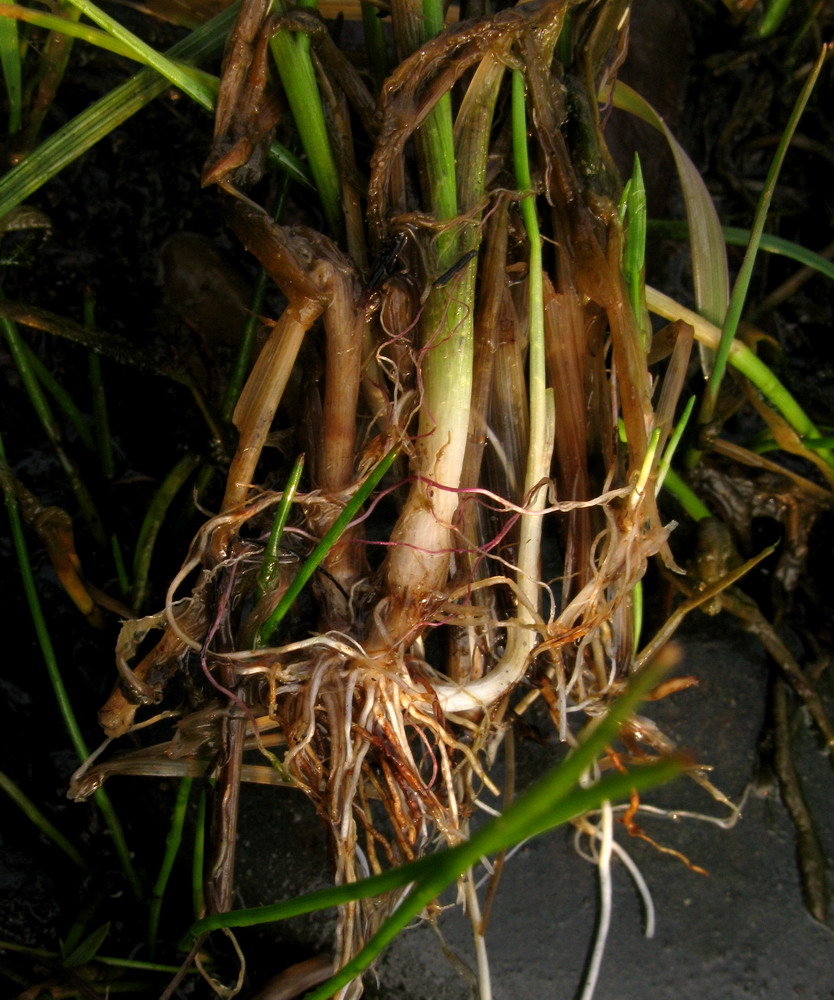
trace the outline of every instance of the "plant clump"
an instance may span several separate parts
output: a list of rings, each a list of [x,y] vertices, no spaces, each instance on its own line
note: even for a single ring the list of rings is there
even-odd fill
[[[247,781],[292,788],[309,798],[326,828],[336,887],[372,880],[376,895],[341,896],[332,971],[347,970],[331,991],[359,997],[369,942],[383,942],[412,881],[427,905],[443,884],[385,878],[442,850],[465,850],[485,793],[498,794],[491,764],[512,723],[540,701],[563,743],[585,746],[571,718],[604,719],[634,676],[643,677],[688,609],[730,609],[735,581],[756,562],[733,554],[713,563],[717,522],[670,465],[690,412],[680,405],[696,339],[711,373],[730,363],[761,388],[765,378],[753,354],[709,322],[644,286],[645,195],[638,163],[625,188],[604,143],[601,101],[616,101],[652,121],[652,112],[615,81],[626,50],[629,3],[550,0],[471,10],[447,25],[440,3],[391,0],[389,40],[369,3],[364,5],[367,63],[361,67],[342,50],[313,6],[243,0],[229,33],[216,101],[203,76],[174,61],[160,70],[215,108],[214,136],[201,181],[217,193],[227,225],[281,294],[274,316],[255,306],[263,342],[245,341],[239,385],[231,377],[222,400],[194,389],[225,484],[213,514],[207,514],[158,612],[125,620],[116,647],[118,682],[98,717],[108,740],[178,720],[163,742],[86,762],[75,775],[71,795],[84,800],[114,774],[163,772],[211,779],[211,838],[204,874],[204,913],[208,921],[232,910],[240,788]],[[654,556],[685,590],[687,601],[648,644],[641,639],[641,582]],[[668,547],[673,524],[657,508],[664,483],[701,523],[705,562],[687,578]],[[720,374],[710,380],[688,464],[703,469],[699,453],[719,436]],[[786,392],[764,419],[795,438],[820,434]],[[632,719],[629,764],[667,755],[666,738]],[[703,209],[711,239],[714,209],[671,135],[692,215]],[[731,316],[736,298],[729,299],[725,266],[710,278],[700,275],[697,294]],[[781,664],[827,738],[832,734],[820,700],[780,651]],[[477,893],[470,873],[463,889],[475,931],[484,998],[489,995]],[[831,501],[832,454],[821,444],[813,459],[827,485],[814,487],[820,511]],[[203,456],[189,456],[171,475],[173,493],[202,465]],[[111,21],[86,2],[78,5],[108,32]],[[610,751],[605,766],[625,771],[621,756]],[[649,309],[671,322],[654,330]],[[679,678],[655,696],[690,683]],[[537,813],[525,835],[543,828]]]

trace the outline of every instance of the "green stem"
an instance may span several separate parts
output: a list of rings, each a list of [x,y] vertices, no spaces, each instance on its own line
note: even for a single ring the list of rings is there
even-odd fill
[[[44,389],[52,398],[73,425],[80,440],[87,449],[95,451],[95,443],[87,419],[66,390],[58,382],[24,340],[20,341],[26,355],[28,364]]]
[[[259,600],[271,589],[278,570],[280,547],[284,530],[294,498],[297,492],[304,465],[303,453],[296,461],[292,469],[276,511],[263,559],[257,582],[257,596]]]
[[[46,817],[28,797],[4,772],[0,771],[0,787],[22,811],[27,818],[49,839],[67,855],[76,865],[85,870],[90,868],[76,848]]]
[[[665,488],[681,505],[687,514],[697,522],[711,516],[711,512],[695,493],[673,469],[668,468],[664,482]]]
[[[303,146],[330,231],[339,239],[343,234],[344,223],[341,205],[341,178],[328,134],[322,102],[309,50],[309,38],[302,33],[296,34],[282,28],[271,38],[270,47]],[[276,0],[275,9],[283,13],[287,10],[284,0]]]
[[[191,875],[192,891],[192,901],[195,920],[199,919],[205,913],[204,890],[205,829],[206,823],[207,799],[206,786],[201,784],[195,825]]]
[[[531,511],[521,518],[518,558],[518,582],[533,608],[538,605],[538,587],[543,519],[539,513],[545,502],[545,491],[532,492],[549,472],[553,437],[548,425],[548,411],[544,333],[544,310],[542,244],[534,195],[528,194],[521,199],[520,208],[529,244],[528,288],[529,340],[528,357],[529,381],[529,439],[523,498]],[[523,191],[530,191],[532,187],[528,147],[525,80],[521,70],[514,70],[512,77],[512,124],[514,163],[517,186]],[[527,629],[512,632],[528,651],[535,644],[535,632]],[[519,604],[518,615],[522,623],[532,624],[534,615],[528,606]]]
[[[383,83],[389,72],[389,59],[383,23],[379,16],[380,10],[376,5],[362,0],[361,9],[365,46],[372,74],[378,90],[381,89]]]
[[[429,202],[434,217],[440,221],[454,218],[458,212],[456,168],[451,95],[447,93],[442,96],[418,130],[417,137],[421,148],[423,165],[426,173]],[[427,41],[444,29],[443,7],[441,0],[423,0],[423,41]],[[437,241],[437,273],[442,274],[455,263],[459,247],[456,230],[440,235]]]

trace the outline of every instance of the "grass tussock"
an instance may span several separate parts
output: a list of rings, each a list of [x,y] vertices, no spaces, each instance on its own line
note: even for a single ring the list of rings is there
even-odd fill
[[[210,779],[211,832],[204,866],[198,864],[193,959],[210,931],[339,905],[332,978],[312,996],[359,996],[362,973],[386,942],[477,861],[557,823],[602,809],[584,828],[612,855],[611,801],[681,770],[664,735],[632,718],[637,699],[687,686],[685,677],[660,690],[656,659],[673,665],[667,642],[687,611],[722,607],[757,629],[828,741],[832,729],[814,688],[732,587],[763,555],[728,556],[697,577],[684,574],[669,545],[673,522],[657,508],[663,483],[696,521],[713,523],[712,511],[697,494],[707,451],[721,453],[723,372],[728,363],[782,448],[799,456],[823,484],[779,472],[828,507],[834,463],[820,431],[754,351],[734,338],[769,202],[763,196],[742,278],[729,296],[725,245],[707,189],[665,125],[643,100],[615,82],[626,49],[628,4],[552,1],[499,9],[446,25],[440,4],[392,0],[390,47],[366,17],[368,67],[339,49],[314,7],[243,1],[228,35],[219,81],[178,62],[218,36],[212,21],[164,58],[86,1],[72,0],[121,46],[215,112],[214,134],[201,183],[215,189],[227,225],[278,291],[274,313],[253,305],[263,333],[250,367],[251,328],[237,364],[246,381],[219,400],[175,365],[171,373],[190,388],[207,427],[207,449],[183,457],[163,485],[139,537],[133,585],[116,649],[118,682],[98,717],[108,741],[142,733],[142,748],[88,759],[73,777],[71,795],[83,801],[113,775],[148,774]],[[293,788],[308,798],[325,826],[336,889],[317,899],[250,917],[232,914],[240,784],[249,781]],[[666,131],[682,177],[692,235],[699,316],[645,285],[646,201],[639,161],[625,189],[604,143],[601,95]],[[491,766],[515,721],[537,702],[573,755],[532,793],[475,833],[471,822],[485,794],[499,795]],[[226,476],[157,612],[142,615],[151,550],[169,506],[191,477],[212,464]],[[86,143],[76,126],[29,154],[0,185],[6,201],[23,197]],[[649,641],[641,637],[642,584],[653,557],[684,591],[684,601]],[[28,370],[11,318],[130,357],[131,348],[93,328],[9,307],[7,337]],[[153,893],[151,942],[156,943],[162,896],[181,834],[190,785],[183,784],[166,861]],[[108,122],[122,121],[157,82],[146,69],[111,100]],[[700,408],[700,429],[686,426],[695,403],[683,399],[697,343],[710,378]],[[463,876],[484,998],[490,981],[472,873]],[[609,746],[628,717],[635,737],[627,765]],[[688,449],[686,480],[672,468],[681,439]],[[599,757],[614,774],[583,788]],[[3,477],[9,495],[32,505],[10,472]],[[771,195],[791,130],[787,131],[767,183]],[[602,937],[583,994],[590,997],[602,954]],[[81,601],[87,596],[77,558],[70,556]],[[578,731],[578,713],[601,724]]]

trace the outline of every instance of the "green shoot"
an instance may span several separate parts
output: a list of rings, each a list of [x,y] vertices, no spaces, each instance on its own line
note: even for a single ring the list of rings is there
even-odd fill
[[[28,363],[44,390],[49,394],[71,423],[84,447],[91,451],[95,450],[95,442],[89,426],[87,417],[83,414],[70,395],[56,379],[25,341],[21,341]]]
[[[111,550],[118,581],[120,593],[123,599],[127,600],[130,592],[130,583],[120,543],[115,533],[111,537]]]
[[[327,131],[324,111],[309,50],[309,40],[306,35],[293,33],[281,27],[270,42],[271,51],[289,103],[302,145],[307,156],[313,178],[330,231],[337,237],[341,235],[344,227],[341,207],[341,178]],[[276,0],[275,9],[283,14],[287,11],[283,0]]]
[[[205,914],[204,891],[204,867],[207,801],[206,787],[203,782],[200,788],[195,825],[192,858],[192,868],[191,875],[193,912],[195,919],[199,919]]]
[[[758,34],[760,38],[766,38],[775,33],[785,16],[791,4],[791,0],[769,0],[768,4],[758,30]]]
[[[680,504],[684,510],[695,522],[711,516],[711,512],[690,487],[672,468],[667,468],[664,483],[667,490]]]
[[[647,765],[636,772],[608,776],[589,788],[580,788],[551,804],[544,795],[548,774],[536,789],[543,803],[524,796],[500,818],[485,826],[468,841],[449,851],[434,856],[435,865],[429,873],[417,881],[410,893],[361,951],[329,980],[308,994],[306,1000],[327,1000],[371,965],[386,946],[446,888],[454,884],[462,872],[477,865],[486,854],[505,850],[524,839],[542,834],[600,806],[604,801],[618,801],[628,796],[632,791],[645,790],[669,781],[681,771],[681,765],[676,760]],[[512,811],[521,805],[531,806],[529,819],[521,809],[517,814]],[[509,830],[499,829],[503,820],[509,820],[512,825]],[[522,835],[515,831],[516,826],[523,830]]]
[[[91,392],[96,444],[102,473],[107,480],[112,480],[115,476],[113,453],[108,412],[100,357],[91,351],[88,356],[89,377]],[[94,326],[94,310],[95,306],[92,294],[89,290],[85,293],[84,308],[84,321],[86,326]]]
[[[62,965],[67,969],[79,968],[93,961],[97,953],[109,934],[111,924],[107,922],[92,932],[75,947],[70,954],[64,956]]]
[[[686,152],[651,105],[624,83],[617,81],[610,95],[615,107],[635,115],[662,133],[666,139],[674,158],[682,190],[688,223],[692,255],[694,291],[698,312],[713,323],[720,323],[725,316],[729,297],[729,282],[726,250],[716,209],[702,178]]]
[[[260,629],[256,646],[265,646],[270,638],[311,577],[328,553],[338,541],[345,530],[391,466],[399,453],[401,447],[397,445],[390,450],[364,481],[302,566],[273,612]]]
[[[639,650],[643,624],[644,605],[643,596],[643,580],[638,580],[631,592],[633,627],[633,635],[632,651],[635,656]]]
[[[680,418],[675,426],[658,467],[657,484],[657,491],[659,492],[669,471],[672,459],[676,451],[689,420],[697,398],[693,395],[688,401]]]
[[[647,212],[646,193],[639,156],[635,152],[633,173],[624,191],[623,204],[624,245],[623,252],[623,270],[631,306],[639,326],[644,351],[647,351],[651,340],[651,329],[645,299],[645,253],[647,226]]]
[[[98,964],[112,967],[130,969],[139,971],[156,972],[170,975],[180,971],[178,966],[112,956],[95,955],[95,960]],[[10,951],[37,958],[52,960],[60,960],[62,954],[51,950],[23,945],[10,941],[0,940],[0,950]]]
[[[630,496],[630,502],[632,506],[636,506],[639,501],[640,496],[644,493],[654,464],[655,457],[661,434],[661,428],[657,427],[653,431],[647,446],[646,453],[633,491]]]
[[[297,492],[304,465],[303,453],[296,461],[292,469],[276,511],[257,582],[257,595],[258,599],[262,598],[272,587],[278,571],[278,564],[280,549],[283,533],[291,507]]]

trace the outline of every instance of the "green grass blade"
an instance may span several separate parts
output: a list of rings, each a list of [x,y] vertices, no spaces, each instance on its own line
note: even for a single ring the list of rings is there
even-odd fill
[[[670,467],[665,476],[664,484],[667,492],[674,496],[683,509],[693,520],[698,521],[711,516],[711,512],[684,480]]]
[[[169,84],[152,70],[143,70],[91,106],[56,132],[0,181],[0,216],[21,202],[53,176],[156,97],[165,92]],[[216,52],[222,45],[236,15],[234,6],[216,17],[169,50],[168,57],[197,61]]]
[[[81,442],[88,450],[95,451],[95,442],[87,419],[70,395],[60,384],[22,338],[20,342],[26,355],[27,362],[41,385],[63,412],[75,429]]]
[[[780,413],[801,438],[820,439],[822,435],[801,406],[772,371],[742,341],[734,340],[731,344],[729,363],[745,376]],[[720,331],[696,313],[687,309],[671,298],[647,285],[647,301],[650,311],[671,321],[682,319],[693,327],[697,339],[716,349],[720,338]],[[830,469],[834,469],[834,452],[820,447],[819,455]]]
[[[76,719],[57,661],[35,584],[17,504],[8,468],[2,438],[0,434],[0,471],[12,536],[24,589],[38,642],[57,703],[71,742],[80,761],[86,760],[89,754]],[[93,797],[109,828],[115,849],[129,884],[137,900],[141,899],[142,888],[126,843],[121,825],[108,796],[102,789],[98,789]]]
[[[623,269],[630,302],[639,326],[644,353],[648,350],[652,332],[645,300],[645,255],[647,228],[647,206],[646,193],[639,156],[635,152],[633,171],[624,194],[624,227]]]
[[[770,234],[762,233],[759,246],[762,251],[786,257],[804,266],[811,268],[830,280],[834,282],[834,263],[822,256],[792,241]],[[687,222],[676,220],[648,220],[648,235],[662,238],[687,239],[689,232]],[[721,227],[726,244],[736,246],[749,246],[752,234],[752,230],[736,227]]]
[[[340,173],[329,139],[324,111],[309,50],[309,39],[306,35],[293,33],[281,28],[270,41],[270,48],[302,143],[329,228],[336,237],[341,237],[344,228],[341,204],[342,189]],[[283,12],[287,9],[283,0],[276,0],[275,9]]]
[[[751,237],[738,275],[734,284],[730,302],[722,327],[721,337],[716,353],[714,365],[702,403],[699,419],[702,426],[709,424],[712,420],[717,403],[719,391],[746,299],[759,245],[779,174],[791,140],[821,70],[828,51],[824,46],[799,96],[778,145],[759,200],[751,232]],[[691,463],[697,459],[697,453],[693,453],[688,459]]]
[[[65,36],[69,38],[83,41],[119,56],[140,62],[144,65],[152,65],[145,57],[131,45],[116,38],[105,31],[58,15],[45,13],[10,3],[6,0],[0,0],[3,5],[8,4],[5,10],[0,6],[0,31],[7,20],[24,22]],[[181,72],[194,73],[193,67],[180,66]],[[72,0],[65,0],[70,4]],[[81,13],[79,9],[77,16]]]
[[[28,797],[4,772],[0,771],[0,787],[21,810],[28,819],[50,840],[69,857],[72,862],[84,870],[88,870],[89,866],[73,844],[57,829]]]
[[[0,180],[0,217],[19,204],[56,174],[154,99],[165,92],[170,83],[152,70],[146,68],[96,102],[57,131]],[[169,59],[197,62],[213,54],[222,47],[237,14],[238,4],[234,4],[171,48],[166,54]],[[301,183],[309,185],[306,171],[295,156],[275,142],[270,149],[271,160]]]
[[[12,18],[0,17],[0,62],[2,68],[8,107],[8,131],[10,135],[18,132],[21,126],[22,110],[22,75],[20,55],[20,46],[16,22]],[[0,6],[7,6],[10,0],[0,0]]]
[[[434,857],[441,860],[429,876],[421,879],[365,947],[329,980],[306,995],[305,1000],[327,1000],[368,968],[391,941],[441,893],[456,882],[462,872],[478,863],[484,852],[476,850],[476,837],[459,847]],[[546,817],[540,817],[529,826],[523,840],[546,832],[598,807],[605,801],[618,801],[627,797],[633,791],[642,791],[666,782],[680,773],[681,765],[674,761],[664,761],[627,774],[610,775],[586,789],[578,789],[566,800],[554,806]],[[507,844],[502,850],[520,841],[507,837],[494,842]]]
[[[271,589],[274,579],[277,574],[280,546],[287,519],[298,488],[304,465],[305,456],[301,454],[296,461],[292,469],[276,511],[263,559],[257,582],[257,596],[259,600]]]
[[[687,425],[696,401],[696,396],[691,396],[688,400],[683,412],[674,428],[658,467],[657,480],[657,491],[659,492],[669,471],[672,459],[676,451]]]
[[[137,541],[134,558],[131,604],[135,610],[140,611],[147,595],[149,569],[155,542],[167,512],[176,495],[189,477],[197,468],[202,460],[196,453],[189,453],[179,460],[158,489],[142,523]]]
[[[200,788],[195,825],[191,872],[192,904],[195,919],[200,919],[205,912],[204,889],[204,867],[207,801],[206,786],[203,782]]]
[[[315,571],[350,523],[357,515],[362,506],[393,463],[400,450],[398,444],[388,452],[362,484],[302,566],[273,612],[260,629],[257,645],[262,646],[267,644],[270,638]]]
[[[785,16],[791,4],[791,0],[770,0],[763,17],[758,32],[759,38],[766,38],[775,33]]]
[[[68,969],[78,968],[92,961],[109,934],[110,928],[110,923],[106,922],[91,933],[74,948],[72,952],[63,959],[63,966]]]
[[[662,133],[671,149],[681,184],[689,227],[692,256],[694,291],[698,311],[712,323],[720,324],[725,316],[729,299],[729,276],[725,244],[715,206],[699,173],[689,157],[659,115],[638,93],[618,80],[610,94],[615,107],[630,112]]]
[[[181,844],[186,812],[193,779],[189,777],[180,780],[159,873],[152,889],[149,911],[148,926],[148,948],[152,960],[155,956],[158,936],[158,931],[165,891]]]
[[[206,110],[211,111],[215,108],[216,88],[209,85],[201,75],[195,75],[189,68],[179,65],[144,42],[89,0],[68,0],[71,4],[97,24],[108,34],[127,48],[134,58],[148,65]]]

